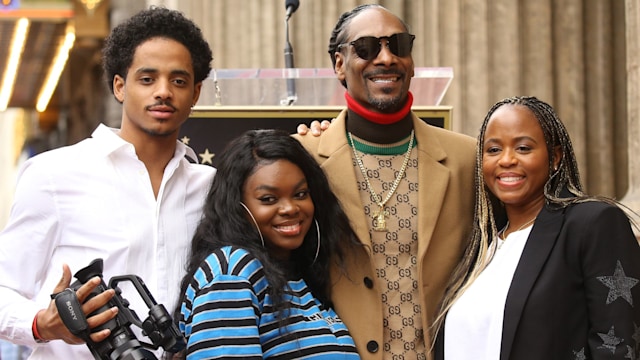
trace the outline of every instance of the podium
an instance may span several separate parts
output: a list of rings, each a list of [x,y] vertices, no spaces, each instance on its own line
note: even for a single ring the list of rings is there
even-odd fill
[[[331,120],[347,106],[344,97],[345,89],[337,79],[332,69],[293,68],[295,69],[234,69],[214,70],[203,83],[198,105],[194,107],[191,116],[181,127],[179,139],[194,149],[198,157],[197,162],[216,166],[215,154],[221,152],[230,140],[251,129],[278,128],[294,134],[299,123],[309,124],[314,120]],[[453,78],[452,68],[416,68],[410,89],[414,97],[412,110],[423,120],[435,126],[451,128],[451,107],[439,105]]]

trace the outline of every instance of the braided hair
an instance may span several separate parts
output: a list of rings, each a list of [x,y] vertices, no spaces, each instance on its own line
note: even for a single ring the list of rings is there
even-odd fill
[[[549,176],[543,189],[546,205],[553,209],[562,209],[572,204],[590,201],[601,201],[626,208],[616,200],[601,196],[593,196],[585,193],[580,178],[577,161],[569,135],[565,127],[554,110],[548,103],[531,96],[518,96],[504,99],[494,104],[487,114],[481,127],[476,147],[475,186],[476,190],[475,211],[471,238],[461,261],[454,271],[432,327],[434,334],[441,330],[446,313],[453,304],[479,275],[491,260],[497,246],[495,239],[499,232],[497,223],[503,226],[507,219],[505,211],[498,198],[485,187],[482,166],[484,137],[488,123],[495,111],[506,105],[523,106],[529,109],[534,115],[542,129],[549,157]],[[556,168],[554,165],[557,147],[561,148],[561,158]],[[569,196],[562,194],[565,190],[569,192]]]
[[[356,7],[349,11],[343,13],[335,25],[330,37],[328,50],[334,70],[336,63],[336,58],[335,53],[339,51],[338,47],[346,42],[349,37],[348,31],[348,27],[352,19],[365,10],[375,8],[383,9],[388,11],[386,8],[378,4],[364,4]],[[409,33],[410,30],[408,24],[398,17],[398,19]],[[342,80],[341,83],[346,88],[346,81]]]

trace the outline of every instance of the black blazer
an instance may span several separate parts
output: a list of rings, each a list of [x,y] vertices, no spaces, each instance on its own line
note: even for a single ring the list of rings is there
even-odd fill
[[[640,359],[640,247],[633,233],[628,219],[620,208],[601,202],[586,202],[555,211],[545,207],[539,215],[530,234],[517,267],[506,299],[500,360],[553,359],[563,360],[610,359]],[[441,330],[436,345],[436,359],[443,359],[443,330]]]

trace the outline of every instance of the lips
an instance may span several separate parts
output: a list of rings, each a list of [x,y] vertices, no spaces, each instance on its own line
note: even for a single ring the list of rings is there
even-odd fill
[[[522,176],[499,176],[498,179],[503,182],[510,183],[511,183],[523,180],[525,178]]]
[[[175,111],[175,108],[171,107],[172,106],[160,105],[154,105],[156,106],[151,106],[147,108],[152,117],[158,120],[166,120],[170,119]]]
[[[301,222],[295,222],[297,223],[289,224],[275,225],[273,226],[275,230],[284,235],[291,236],[299,235],[301,232]]]
[[[372,81],[378,83],[390,83],[395,82],[400,80],[400,78],[399,76],[395,76],[391,77],[385,76],[387,77],[373,77],[369,79]]]
[[[167,106],[151,106],[153,107],[149,107],[148,110],[154,112],[169,112],[171,113],[175,111],[174,108]]]

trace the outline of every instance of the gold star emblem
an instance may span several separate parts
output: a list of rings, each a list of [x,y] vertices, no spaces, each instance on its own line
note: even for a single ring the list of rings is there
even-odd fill
[[[190,139],[190,138],[185,135],[181,138],[181,142],[186,145],[189,145]]]
[[[216,154],[210,153],[208,148],[206,148],[204,153],[200,153],[199,155],[201,158],[201,164],[211,164],[212,166],[212,160],[215,155]]]

